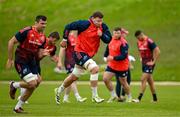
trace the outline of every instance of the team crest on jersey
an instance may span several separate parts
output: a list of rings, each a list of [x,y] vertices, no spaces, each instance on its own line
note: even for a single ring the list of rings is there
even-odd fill
[[[34,37],[34,34],[31,34],[31,37]]]

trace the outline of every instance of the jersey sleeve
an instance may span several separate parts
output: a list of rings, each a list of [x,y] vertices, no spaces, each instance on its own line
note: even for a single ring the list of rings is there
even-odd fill
[[[27,27],[21,30],[15,34],[16,39],[20,42],[23,42],[27,37],[29,30],[31,30],[31,27]]]
[[[90,22],[87,20],[78,20],[80,21],[76,21],[66,25],[63,33],[63,38],[66,39],[67,39],[70,31],[73,30],[77,30],[79,34],[80,33],[83,32],[85,30],[90,26]]]
[[[124,60],[128,55],[128,44],[124,44],[123,46],[122,44],[120,48],[122,49],[120,49],[121,55],[113,57],[115,58],[113,59],[117,61]]]
[[[153,40],[149,39],[148,40],[149,47],[151,51],[155,49],[157,46]]]
[[[107,45],[105,52],[104,53],[104,57],[107,57],[109,54],[109,47]]]
[[[102,25],[103,31],[103,35],[102,33],[101,40],[105,43],[109,43],[110,42],[112,37],[107,25],[103,23]]]

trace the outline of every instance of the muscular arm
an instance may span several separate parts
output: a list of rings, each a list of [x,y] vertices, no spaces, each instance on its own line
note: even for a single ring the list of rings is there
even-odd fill
[[[8,44],[8,58],[9,60],[13,60],[13,53],[15,44],[19,43],[18,42],[18,41],[14,35],[9,41]]]
[[[61,68],[63,63],[63,58],[65,55],[65,48],[60,47],[59,55],[59,59],[58,62],[57,67]]]
[[[103,31],[101,38],[102,41],[107,44],[110,42],[112,37],[110,32],[106,24],[103,23],[102,25]]]
[[[156,47],[153,51],[153,63],[155,64],[157,60],[158,59],[160,54],[160,50],[159,47]]]
[[[6,65],[7,70],[8,69],[12,67],[14,62],[13,61],[13,53],[15,44],[19,43],[18,42],[18,41],[14,35],[9,41],[8,44],[8,59]]]

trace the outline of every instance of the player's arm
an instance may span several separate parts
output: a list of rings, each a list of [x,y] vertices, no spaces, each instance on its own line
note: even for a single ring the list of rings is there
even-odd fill
[[[134,67],[132,63],[133,62],[137,61],[136,60],[133,56],[129,55],[128,57],[129,61],[129,67],[130,69],[134,69]]]
[[[20,43],[24,41],[26,39],[28,32],[31,28],[32,27],[27,27],[23,29],[16,33],[15,36],[14,36],[9,40],[8,45],[8,58],[6,66],[7,69],[11,68],[14,62],[13,59],[14,46],[19,42]]]
[[[38,59],[41,60],[46,56],[50,56],[49,50],[45,48],[46,49],[40,48],[39,47],[38,55]]]
[[[14,35],[9,41],[8,44],[8,58],[6,66],[7,69],[11,68],[14,62],[13,61],[13,57],[14,47],[18,42],[18,41]]]
[[[156,47],[153,51],[153,63],[155,64],[157,60],[158,59],[160,54],[160,50],[159,47]]]
[[[66,25],[63,33],[63,39],[60,44],[62,48],[63,47],[66,47],[67,46],[67,42],[68,36],[71,30],[77,30],[78,32],[79,33],[85,30],[89,27],[90,23],[88,20],[78,20],[80,21],[76,21]]]
[[[120,48],[121,55],[115,56],[112,58],[117,61],[124,60],[128,55],[128,44],[124,44],[126,45],[122,45]]]
[[[147,65],[154,65],[156,62],[160,54],[160,50],[158,46],[151,40],[149,40],[149,47],[151,50],[152,52],[153,50],[153,61],[148,62]]]
[[[109,54],[109,51],[108,44],[104,53],[104,58],[103,58],[105,62],[107,62],[107,58]]]
[[[53,62],[58,63],[58,56],[54,53],[56,53],[56,46],[53,48],[54,49],[49,51],[50,57]]]
[[[59,59],[57,65],[58,68],[61,69],[63,65],[63,58],[65,55],[65,48],[60,47],[59,55]]]
[[[101,39],[104,43],[109,43],[110,42],[112,37],[110,32],[106,24],[103,23],[102,26],[103,30],[102,34]]]

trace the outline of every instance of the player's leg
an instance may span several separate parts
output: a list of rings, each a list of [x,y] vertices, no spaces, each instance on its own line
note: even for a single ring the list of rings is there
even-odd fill
[[[25,93],[26,89],[27,88],[20,88],[20,94],[18,98],[16,99],[19,100],[20,100],[21,96]],[[26,101],[25,100],[25,104],[28,104],[30,102]]]
[[[150,87],[151,92],[153,97],[153,101],[156,102],[157,102],[157,97],[155,89],[154,81],[152,75],[151,75],[148,80],[148,83]]]
[[[27,99],[28,101],[28,99],[32,94],[35,89],[36,89],[37,85],[37,80],[36,82],[37,76],[38,75],[33,75],[32,73],[30,74],[29,74],[23,77],[25,78],[22,78],[26,81],[29,86],[25,91],[21,97],[18,101],[14,109],[14,112],[19,113],[23,112],[22,106],[25,102]]]
[[[122,88],[120,83],[118,78],[117,80],[116,78],[116,94],[118,97],[119,99],[121,95],[121,90]]]
[[[149,74],[147,73],[143,73],[141,78],[141,82],[140,91],[138,98],[138,101],[142,101],[141,100],[146,89],[146,84],[149,77]]]
[[[20,97],[19,95],[18,100],[20,100],[21,96],[26,92],[26,88],[21,88],[20,89]],[[37,88],[42,81],[42,77],[38,74],[37,77],[38,75],[38,79],[36,80],[37,82],[37,86],[36,86]],[[26,82],[25,85],[26,86],[29,88],[29,86]],[[25,101],[26,104],[28,104],[28,101]],[[20,86],[22,87],[24,85]]]
[[[116,94],[114,90],[113,85],[111,81],[111,80],[114,75],[114,73],[109,71],[107,71],[108,67],[107,67],[105,72],[104,72],[103,76],[103,80],[111,95],[111,96],[108,100],[107,102],[109,103],[113,102],[116,98]]]
[[[55,88],[55,99],[57,104],[60,104],[60,95],[64,90],[66,88],[72,84],[72,83],[78,79],[78,76],[79,78],[84,71],[82,67],[77,65],[75,65],[75,66],[72,73],[68,75],[68,76],[58,88]]]
[[[27,78],[25,79],[31,79],[31,76],[33,79],[34,76],[31,72],[30,66],[28,65],[26,65],[15,62],[15,66],[16,70],[21,77],[21,79]],[[11,98],[14,99],[15,99],[15,95],[17,88],[31,88],[31,84],[30,86],[27,82],[21,81],[19,82],[11,82],[10,85],[10,89],[9,93]]]
[[[69,99],[69,95],[71,90],[71,87],[73,83],[71,85],[66,88],[65,88],[64,92],[63,103],[70,103]]]
[[[95,63],[97,62],[93,61],[91,58],[89,59],[85,62],[83,66],[85,67],[83,68],[86,68],[89,72],[90,70],[91,75],[90,76],[90,80],[92,92],[92,101],[95,102],[99,103],[104,101],[104,99],[100,98],[97,91],[98,79],[99,72],[98,74],[99,70],[99,66]]]
[[[127,77],[127,81],[130,87],[131,77],[130,68],[128,71]],[[122,93],[121,98],[124,98],[125,96],[125,92],[123,87],[122,89]]]
[[[83,102],[87,100],[87,98],[82,98],[79,93],[77,87],[77,82],[76,81],[72,83],[71,86],[71,87],[73,91],[77,101],[79,102]]]
[[[126,77],[127,79],[126,75],[125,77],[120,76],[119,78],[120,82],[122,85],[127,95],[127,102],[131,102],[132,100],[132,98],[129,84],[128,83]]]
[[[140,102],[142,98],[146,88],[146,84],[148,79],[149,79],[150,75],[152,72],[151,68],[150,67],[146,65],[142,65],[142,73],[143,71],[141,78],[140,92],[138,96],[138,99],[132,100],[135,102]]]

